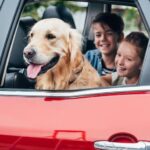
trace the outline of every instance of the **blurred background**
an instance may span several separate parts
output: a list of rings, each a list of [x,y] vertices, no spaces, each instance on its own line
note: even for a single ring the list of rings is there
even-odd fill
[[[68,8],[72,15],[74,19],[76,27],[80,32],[82,32],[84,27],[84,23],[86,18],[86,12],[88,3],[86,2],[75,2],[60,0],[55,1],[47,0],[43,0],[39,3],[31,3],[27,5],[26,6],[22,14],[22,17],[29,16],[31,16],[37,20],[41,19],[43,13],[48,6],[52,5],[57,6],[62,5]],[[112,8],[112,12],[119,14],[123,19],[125,23],[125,31],[124,29],[125,35],[129,33],[131,31],[142,31],[146,33],[142,21],[138,12],[136,8],[135,7],[121,6],[117,5],[113,5]]]

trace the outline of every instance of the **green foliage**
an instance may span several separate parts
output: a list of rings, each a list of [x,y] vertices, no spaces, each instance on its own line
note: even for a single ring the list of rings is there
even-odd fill
[[[33,3],[27,4],[25,8],[24,9],[22,16],[23,17],[27,16],[31,16],[37,20],[39,20],[41,16],[40,17],[37,10],[43,9],[43,10],[47,8],[49,5],[53,5],[57,6],[59,5],[63,5],[68,8],[73,12],[81,11],[81,7],[75,3],[69,1],[63,0],[54,0],[56,1],[52,0],[54,1],[47,0],[43,0],[39,3]],[[83,7],[82,10],[84,10]]]
[[[128,6],[122,6],[114,5],[113,8],[113,12],[118,14],[123,18],[125,25],[125,31],[124,29],[125,34],[127,34],[132,31],[140,31],[145,32],[145,29],[139,14],[137,8]]]
[[[137,30],[138,27],[137,24],[139,17],[138,11],[134,8],[129,8],[125,9],[123,16],[125,23],[125,27],[129,30]]]
[[[37,20],[39,20],[41,18],[42,14],[46,8],[50,5],[56,5],[54,6],[62,5],[70,9],[72,13],[75,13],[79,11],[81,12],[86,10],[86,7],[78,4],[82,2],[73,2],[65,0],[41,0],[40,3],[30,3],[26,5],[22,14],[23,18],[25,16],[31,16]],[[125,32],[127,33],[131,31],[145,31],[144,27],[141,20],[140,16],[136,8],[132,7],[125,6],[113,5],[112,10],[113,12],[118,14],[121,15],[125,23]]]

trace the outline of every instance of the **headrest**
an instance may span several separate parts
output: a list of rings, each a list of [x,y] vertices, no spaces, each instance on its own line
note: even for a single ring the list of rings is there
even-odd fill
[[[23,58],[23,50],[24,48],[27,44],[27,36],[29,31],[31,27],[35,24],[36,20],[31,17],[23,17],[22,19],[21,17],[18,27],[14,41],[11,54],[9,64],[8,68],[9,67],[24,68],[25,66]]]
[[[25,28],[27,35],[33,25],[34,25],[37,21],[30,16],[26,16],[28,17],[22,17],[20,20],[21,27],[22,26],[23,26],[24,30]]]
[[[76,28],[75,25],[73,17],[69,9],[62,5],[57,5],[59,6],[50,6],[45,10],[43,14],[42,19],[51,18],[57,18],[61,19],[66,22],[70,24],[72,28]]]

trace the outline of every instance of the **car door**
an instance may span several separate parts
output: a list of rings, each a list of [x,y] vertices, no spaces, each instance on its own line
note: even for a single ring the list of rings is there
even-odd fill
[[[148,57],[144,63],[144,68],[141,77],[140,85],[109,87],[104,87],[89,89],[70,90],[42,91],[36,90],[32,88],[7,88],[3,86],[4,84],[2,79],[0,93],[0,149],[33,149],[40,150],[44,149],[61,150],[65,149],[70,150],[80,150],[109,149],[123,149],[134,146],[137,149],[142,147],[144,149],[149,148],[149,143],[144,143],[145,141],[150,143],[150,120],[148,116],[149,112],[150,98],[150,88],[148,78],[149,73],[145,73],[148,69]],[[11,48],[9,50],[13,36],[9,36],[10,33],[13,34],[18,22],[13,20],[17,19],[23,7],[23,3],[17,3],[13,3],[15,9],[10,14],[9,27],[2,31],[7,21],[3,21],[3,27],[0,31],[5,36],[1,45],[1,59],[3,63],[1,63],[1,79],[6,76],[7,61],[8,61]],[[148,29],[149,25],[149,21],[147,21],[148,16],[142,1],[136,3],[140,12],[144,17],[143,19]],[[113,143],[106,143],[109,142],[115,142],[126,143],[126,145],[118,145],[118,143],[111,145]],[[97,1],[103,5],[105,1]],[[112,1],[109,1],[105,4],[112,4]],[[0,18],[4,15],[0,11]],[[138,145],[132,145],[134,144],[138,144],[138,141],[142,143]],[[5,4],[5,2],[1,7],[4,9]],[[149,1],[143,1],[146,2],[148,7]],[[10,29],[11,24],[15,27]],[[120,2],[118,1],[114,1],[115,4]],[[150,50],[147,49],[147,56]],[[19,14],[15,16],[14,14]]]

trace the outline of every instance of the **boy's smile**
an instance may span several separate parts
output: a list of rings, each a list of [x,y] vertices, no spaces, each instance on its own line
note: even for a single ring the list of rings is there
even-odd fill
[[[96,23],[93,25],[93,29],[95,38],[95,44],[98,49],[104,54],[108,55],[114,53],[116,53],[117,45],[118,38],[117,34],[112,31],[109,26],[108,26],[104,24]]]

